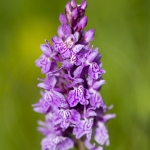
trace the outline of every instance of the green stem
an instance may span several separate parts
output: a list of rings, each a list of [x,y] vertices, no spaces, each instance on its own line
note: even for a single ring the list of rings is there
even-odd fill
[[[80,138],[78,141],[77,139],[77,144],[79,149],[77,150],[86,150],[86,149],[82,140]]]

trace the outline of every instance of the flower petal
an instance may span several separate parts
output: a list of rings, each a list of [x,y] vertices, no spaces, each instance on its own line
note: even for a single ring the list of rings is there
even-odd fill
[[[58,106],[59,107],[63,108],[67,108],[68,106],[67,102],[65,98],[61,93],[54,91],[52,91],[53,100],[54,104]]]
[[[49,82],[47,83],[51,86],[50,87],[54,88],[57,82],[57,80],[55,76],[53,75],[51,75],[47,74],[46,78],[46,82]]]
[[[51,63],[49,59],[49,57],[48,59],[45,55],[41,55],[41,57],[37,60],[36,61],[36,66],[41,68],[41,72],[44,74],[48,72],[50,69]]]
[[[46,39],[46,44],[42,44],[40,45],[40,49],[41,49],[45,56],[50,57],[52,54],[52,49],[48,41]]]
[[[92,119],[84,120],[80,120],[80,123],[73,128],[73,133],[77,139],[81,138],[85,133],[88,140],[92,139],[91,138],[92,130],[93,123],[93,119],[91,118]]]
[[[80,73],[81,74],[84,67],[82,64],[81,66],[77,67],[77,69],[73,72],[75,73],[73,73],[75,78],[80,77]]]
[[[39,99],[41,100],[37,103],[32,105],[34,107],[34,111],[40,113],[47,113],[50,107],[50,102],[47,101],[42,98],[43,99]]]
[[[92,30],[87,31],[84,36],[84,42],[87,43],[91,42],[94,38],[94,33],[95,33],[94,29],[90,29]]]
[[[68,24],[64,24],[62,28],[62,30],[65,36],[67,36],[71,34],[71,29],[69,25]]]
[[[76,90],[71,90],[68,95],[68,102],[71,108],[72,107],[73,107],[77,105],[79,101],[79,99],[76,99],[76,93],[77,95],[76,91],[77,92]]]
[[[54,88],[57,82],[56,77],[52,75],[47,74],[45,81],[38,84],[38,87],[42,88],[49,91],[49,90]]]
[[[55,36],[52,38],[52,41],[54,45],[55,50],[56,50],[61,54],[63,58],[70,58],[70,56],[71,54],[69,49],[65,43],[60,39]]]
[[[77,44],[79,45],[75,45],[72,49],[74,53],[78,53],[84,46],[85,45]]]
[[[70,110],[71,112],[71,122],[74,124],[78,124],[80,120],[81,117],[79,112],[78,112],[74,109]]]
[[[88,63],[90,63],[95,59],[98,54],[98,48],[94,50],[89,54],[89,56],[87,58]]]
[[[65,35],[63,31],[63,26],[61,24],[58,28],[57,32],[60,38],[63,39]]]
[[[96,128],[95,132],[95,136],[94,137],[97,143],[101,144],[99,145],[104,145],[108,146],[109,144],[109,137],[107,129],[103,123],[99,122],[98,124],[98,128]]]
[[[64,139],[59,143],[57,147],[58,147],[59,150],[68,150],[74,147],[74,145],[73,141],[69,138],[68,137],[64,137]]]
[[[105,71],[101,69],[99,65],[97,63],[93,62],[92,65],[91,63],[88,71],[90,77],[96,80],[101,77],[101,75],[105,73]]]
[[[75,43],[78,42],[78,41],[80,37],[80,33],[76,31],[74,34],[75,39]]]
[[[92,108],[88,108],[86,113],[86,117],[89,118],[90,117],[97,116],[97,114]]]
[[[67,59],[63,61],[63,68],[68,69],[69,69],[74,65],[70,62],[71,61]]]
[[[96,82],[95,82],[92,87],[94,90],[98,90],[102,85],[106,83],[106,81],[104,80],[100,80]]]
[[[103,122],[106,122],[111,119],[116,117],[116,114],[107,114],[103,116]]]
[[[90,102],[91,106],[95,107],[96,108],[102,107],[105,108],[106,107],[99,92],[95,91],[92,95],[90,99]]]
[[[74,143],[73,142],[70,138],[61,136],[51,135],[49,135],[43,139],[41,143],[42,147],[42,150],[62,150],[66,149],[64,150],[69,150],[69,149],[74,147]]]

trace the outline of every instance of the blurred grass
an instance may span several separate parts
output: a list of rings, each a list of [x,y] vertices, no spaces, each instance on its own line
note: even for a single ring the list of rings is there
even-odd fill
[[[96,47],[99,47],[99,51],[102,55],[103,68],[108,72],[104,76],[107,82],[103,87],[101,92],[104,100],[108,105],[114,104],[114,109],[110,111],[117,113],[117,118],[108,123],[111,145],[105,149],[108,150],[149,150],[150,146],[149,142],[150,140],[150,98],[149,94],[150,88],[150,58],[150,8],[150,0],[112,0],[88,0],[88,6],[86,15],[89,16],[89,23],[86,29],[94,28],[96,32],[95,40],[91,43]],[[43,137],[36,131],[37,121],[42,116],[33,112],[31,105],[40,99],[39,90],[36,86],[38,82],[36,79],[41,76],[40,70],[35,67],[35,60],[40,56],[41,52],[39,46],[46,39],[50,40],[52,36],[57,34],[57,28],[59,24],[58,19],[59,13],[64,11],[64,7],[67,1],[68,0],[60,0],[56,1],[46,0],[42,1],[16,0],[8,0],[4,1],[0,1],[0,66],[1,70],[0,75],[0,116],[1,120],[0,127],[0,149],[13,150],[40,149],[40,141]]]

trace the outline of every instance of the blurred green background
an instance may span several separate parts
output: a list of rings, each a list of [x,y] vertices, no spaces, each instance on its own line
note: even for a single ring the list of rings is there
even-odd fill
[[[102,55],[103,68],[108,72],[104,76],[107,82],[103,87],[101,92],[104,100],[107,105],[114,104],[114,108],[110,111],[117,114],[117,118],[112,120],[108,124],[111,145],[105,149],[108,150],[150,150],[150,61],[150,0],[87,0],[88,6],[86,14],[89,18],[89,23],[86,29],[94,28],[96,31],[95,39],[92,44],[96,47],[99,47],[99,51]],[[42,138],[42,135],[36,131],[37,124],[37,120],[44,117],[32,111],[31,104],[37,102],[40,96],[40,89],[37,88],[37,78],[42,76],[39,68],[36,68],[35,64],[35,60],[40,56],[41,52],[39,46],[46,39],[50,40],[52,36],[57,34],[57,28],[59,24],[58,17],[60,12],[64,12],[64,7],[67,1],[68,0],[59,0],[55,1],[49,0],[7,0],[3,1],[1,0],[0,3],[0,150],[40,150],[40,142]],[[81,0],[76,1],[80,4]]]

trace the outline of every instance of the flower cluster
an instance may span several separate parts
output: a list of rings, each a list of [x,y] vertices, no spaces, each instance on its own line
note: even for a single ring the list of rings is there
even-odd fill
[[[51,45],[47,40],[40,47],[43,53],[40,57],[36,62],[37,67],[41,67],[41,72],[46,75],[45,79],[38,79],[42,82],[38,84],[38,87],[44,89],[41,93],[41,98],[38,103],[33,105],[34,111],[45,114],[46,122],[39,121],[40,127],[37,129],[45,135],[45,138],[41,141],[42,150],[68,150],[71,148],[73,148],[76,141],[75,139],[80,139],[84,142],[87,149],[92,150],[103,150],[102,145],[109,145],[109,137],[107,129],[105,123],[110,119],[116,116],[113,114],[106,114],[107,109],[108,110],[112,108],[107,106],[103,101],[99,91],[101,87],[106,81],[102,79],[102,75],[106,72],[101,68],[102,64],[100,60],[101,56],[98,52],[98,48],[93,49],[93,46],[90,46],[90,42],[94,39],[94,31],[93,29],[86,31],[83,29],[87,26],[88,18],[84,16],[87,5],[86,0],[83,0],[80,5],[76,4],[76,0],[72,0],[66,4],[65,10],[65,14],[60,14],[59,19],[61,24],[58,28],[58,36],[53,36]],[[95,143],[90,143],[92,132],[94,135]],[[96,143],[100,144],[97,148]]]

